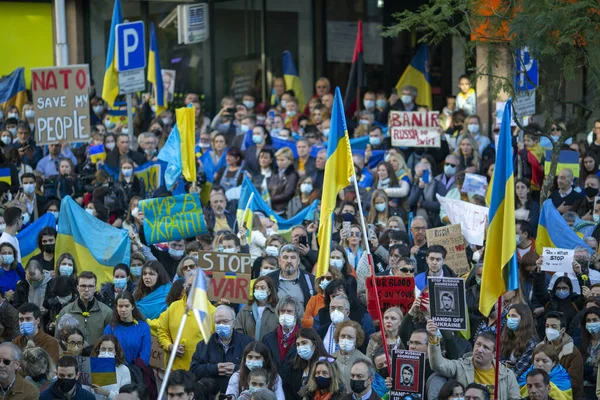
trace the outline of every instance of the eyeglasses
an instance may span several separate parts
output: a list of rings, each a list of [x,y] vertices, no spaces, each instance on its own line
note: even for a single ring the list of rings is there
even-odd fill
[[[404,268],[393,268],[400,271],[403,273],[414,273],[415,269],[413,268],[411,269],[403,267]]]
[[[196,265],[185,265],[183,266],[182,267],[182,271],[187,271],[194,270],[196,267]]]
[[[322,276],[322,280],[328,281],[332,281],[333,279],[333,277],[328,277],[324,276],[323,278]]]
[[[83,347],[84,343],[82,342],[71,342],[73,341],[69,342],[68,341],[67,345],[73,347]]]
[[[417,231],[426,231],[427,229],[427,227],[413,227],[410,229]]]
[[[551,131],[560,131],[560,129],[556,128],[552,128]]]
[[[426,345],[426,343],[422,343],[417,341],[410,341],[410,340],[407,342],[408,346],[414,345],[415,346],[422,346]]]
[[[392,254],[394,255],[390,255],[390,260],[399,260],[401,257],[401,255],[397,254]]]
[[[330,363],[334,363],[335,362],[335,358],[331,357],[326,357],[322,356],[318,358],[318,361],[326,361]]]
[[[350,236],[357,237],[361,237],[361,232],[350,232]]]
[[[6,366],[8,366],[14,361],[16,360],[2,359],[0,359],[0,362]]]

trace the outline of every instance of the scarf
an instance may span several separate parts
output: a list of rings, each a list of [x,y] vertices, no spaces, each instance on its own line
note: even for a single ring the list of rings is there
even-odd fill
[[[281,326],[278,326],[276,331],[277,335],[277,341],[279,349],[279,352],[281,356],[281,360],[284,360],[290,348],[295,342],[296,335],[299,329],[299,325],[297,323],[296,325],[290,334],[285,339],[283,331]]]
[[[317,390],[314,395],[313,399],[316,400],[331,400],[333,396],[333,393],[329,392],[326,392],[324,393],[319,390]]]
[[[141,311],[143,316],[147,319],[156,319],[161,313],[167,309],[167,305],[165,301],[167,295],[171,286],[170,282],[159,287],[138,301],[136,303],[137,308]]]

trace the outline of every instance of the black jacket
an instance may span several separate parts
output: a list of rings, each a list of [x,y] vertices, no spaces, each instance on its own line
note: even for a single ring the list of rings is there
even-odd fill
[[[287,209],[287,205],[295,195],[299,178],[298,174],[297,174],[293,165],[289,165],[281,176],[279,173],[271,175],[267,182],[268,191],[270,196],[271,206],[274,211],[279,214],[281,213],[285,216]]]
[[[279,350],[279,346],[277,340],[277,329],[263,336],[262,341],[263,344],[268,347],[273,360],[278,370],[283,364],[284,359],[283,359]],[[293,357],[296,353],[296,348],[295,344],[292,344],[289,349],[286,357]]]
[[[303,271],[303,270],[299,268],[298,283],[303,293],[304,298],[302,301],[303,306],[305,309],[309,300],[315,293],[315,279],[313,275]],[[273,280],[276,290],[278,290],[280,279],[280,274],[281,270],[276,270],[278,271],[273,272],[268,275]]]
[[[282,382],[282,386],[286,400],[302,400],[302,396],[298,394],[303,385],[303,370],[299,369],[293,368],[290,361],[296,356],[296,352],[289,352],[288,354],[279,371]]]
[[[207,345],[204,341],[200,341],[197,346],[190,365],[190,372],[194,373],[198,379],[209,377],[214,379],[219,383],[221,392],[225,394],[230,376],[219,376],[217,363],[231,362],[235,364],[235,370],[238,371],[245,347],[255,339],[233,330],[232,337],[227,353],[225,353],[216,333],[211,336]]]
[[[40,393],[40,400],[68,399],[58,388],[56,382],[54,382],[44,391]],[[95,400],[95,395],[88,391],[82,388],[81,384],[79,382],[75,382],[77,387],[75,397],[72,398],[72,400]]]
[[[116,146],[112,151],[107,154],[105,162],[109,167],[118,172],[120,169],[121,156],[118,148]],[[146,162],[145,156],[140,153],[130,150],[126,156],[126,157],[131,159],[136,165],[140,166]]]

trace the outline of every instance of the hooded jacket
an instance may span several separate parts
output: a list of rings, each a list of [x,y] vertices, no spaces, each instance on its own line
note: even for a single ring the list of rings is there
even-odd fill
[[[39,308],[43,304],[48,285],[52,278],[49,271],[44,270],[42,273],[42,279],[40,284],[36,286],[31,284],[27,275],[26,276],[25,280],[20,280],[17,285],[13,302],[14,307],[18,309],[21,304],[28,303],[35,303]]]

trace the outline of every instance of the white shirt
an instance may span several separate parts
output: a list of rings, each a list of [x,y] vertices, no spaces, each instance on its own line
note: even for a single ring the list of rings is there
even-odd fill
[[[573,287],[573,292],[577,294],[581,294],[581,289],[579,283],[575,274],[571,272],[567,274],[568,278],[571,280]],[[593,285],[600,282],[600,272],[590,269],[588,274],[590,281],[591,285]],[[564,273],[558,272],[553,275],[548,286],[548,290],[551,291],[558,277],[564,276]]]
[[[234,395],[236,399],[240,393],[238,392],[239,380],[239,370],[233,374],[229,380],[228,385],[226,391],[226,395]],[[285,400],[285,396],[282,387],[282,381],[278,374],[277,378],[274,392],[278,400]]]
[[[0,237],[0,244],[3,243],[9,243],[17,250],[16,259],[20,264],[21,262],[21,253],[18,239],[10,234],[4,231]]]

